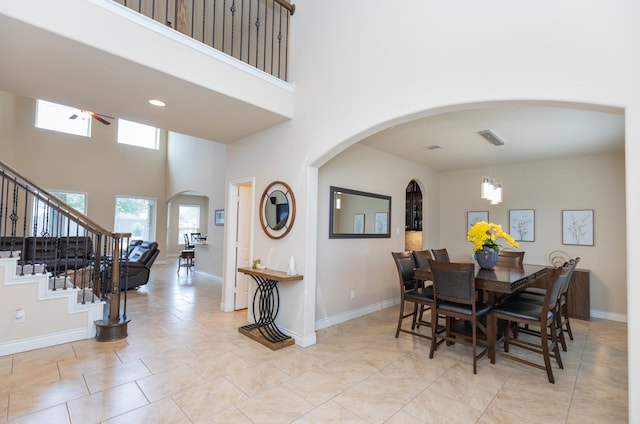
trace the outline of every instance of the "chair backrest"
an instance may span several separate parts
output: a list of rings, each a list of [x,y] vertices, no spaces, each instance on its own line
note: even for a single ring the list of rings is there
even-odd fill
[[[473,263],[459,263],[443,262],[430,259],[429,261],[433,277],[434,292],[436,301],[442,300],[459,303],[474,305],[476,297],[475,288],[475,268]]]
[[[568,287],[569,282],[577,263],[575,259],[571,259],[562,266],[555,269],[549,279],[547,285],[547,289],[545,293],[542,311],[545,317],[540,317],[545,319],[547,311],[556,309],[559,300],[565,286],[566,284]]]
[[[570,281],[577,265],[580,260],[580,257],[577,257],[571,261],[575,262],[573,263],[571,268],[570,269],[569,274],[564,282],[563,286],[561,287],[561,291],[560,296],[565,295],[568,291],[570,283]],[[565,265],[570,264],[571,260],[569,262],[565,263]]]
[[[498,253],[498,257],[497,264],[500,265],[519,266],[523,264],[524,257],[525,253],[524,251],[508,251],[500,250]]]
[[[412,252],[414,259],[415,264],[417,268],[429,268],[429,259],[433,259],[431,252],[428,250],[423,250],[421,251],[414,251]]]
[[[441,248],[443,249],[432,249],[433,254],[433,258],[437,261],[442,262],[450,262],[450,260],[447,249],[445,248]]]
[[[185,249],[187,250],[194,249],[195,247],[190,241],[189,237],[185,232],[184,236],[185,244]]]
[[[399,281],[402,290],[410,290],[416,288],[418,285],[418,281],[414,279],[414,270],[416,267],[413,255],[409,250],[404,252],[391,252],[398,271]]]

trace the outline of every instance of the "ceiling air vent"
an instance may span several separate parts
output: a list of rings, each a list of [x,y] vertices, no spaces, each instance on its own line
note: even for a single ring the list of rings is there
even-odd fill
[[[423,147],[427,150],[431,151],[441,149],[443,148],[439,145],[435,145],[436,144],[432,145]]]
[[[504,140],[503,140],[492,130],[485,130],[477,132],[490,143],[496,146],[501,146],[505,144]]]

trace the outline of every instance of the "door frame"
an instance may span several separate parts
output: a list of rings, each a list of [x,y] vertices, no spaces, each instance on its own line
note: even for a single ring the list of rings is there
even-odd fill
[[[221,304],[221,311],[230,312],[234,311],[235,276],[236,274],[236,236],[238,228],[238,186],[251,184],[251,203],[249,207],[251,208],[250,229],[250,264],[254,257],[253,249],[254,244],[255,214],[255,177],[246,177],[228,181],[227,190],[227,206],[225,214],[225,224],[224,239],[225,241],[224,258],[223,284]]]

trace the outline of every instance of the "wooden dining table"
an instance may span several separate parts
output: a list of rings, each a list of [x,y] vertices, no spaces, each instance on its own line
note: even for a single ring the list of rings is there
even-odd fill
[[[508,265],[496,265],[493,270],[482,269],[475,263],[475,277],[476,289],[485,292],[485,300],[493,306],[503,297],[517,292],[531,285],[535,282],[545,277],[549,269],[546,265],[528,265],[528,264],[516,266]],[[496,341],[501,338],[501,335],[496,327],[488,327],[485,341],[489,349],[488,353],[490,358],[495,358]],[[414,278],[418,280],[427,281],[432,281],[432,271],[428,268],[416,268],[414,271]]]
[[[488,297],[489,303],[493,303],[503,295],[512,294],[522,289],[531,285],[536,281],[543,277],[548,271],[548,267],[543,265],[534,265],[526,264],[517,266],[507,265],[496,265],[493,270],[482,269],[475,262],[475,279],[476,289],[484,291]],[[432,281],[432,271],[428,268],[416,268],[414,271],[414,278],[418,280],[427,281]]]

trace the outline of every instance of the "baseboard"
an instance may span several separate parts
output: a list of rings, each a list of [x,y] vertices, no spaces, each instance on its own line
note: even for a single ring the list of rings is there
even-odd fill
[[[13,341],[0,345],[0,356],[8,355],[57,345],[82,340],[89,338],[87,332],[87,328],[78,328],[80,329],[70,330],[62,333],[52,334],[32,338]]]
[[[324,318],[320,320],[316,321],[316,330],[327,328],[337,324],[375,312],[397,305],[400,301],[399,297],[395,298],[389,299],[357,309],[349,311],[333,316]]]
[[[296,345],[303,347],[308,347],[316,344],[316,333],[314,330],[313,334],[306,336],[302,336],[285,328],[278,327],[283,333],[289,336],[294,339]]]
[[[591,317],[594,318],[602,319],[621,322],[627,322],[627,315],[620,314],[604,311],[594,310],[592,309],[590,313]]]

